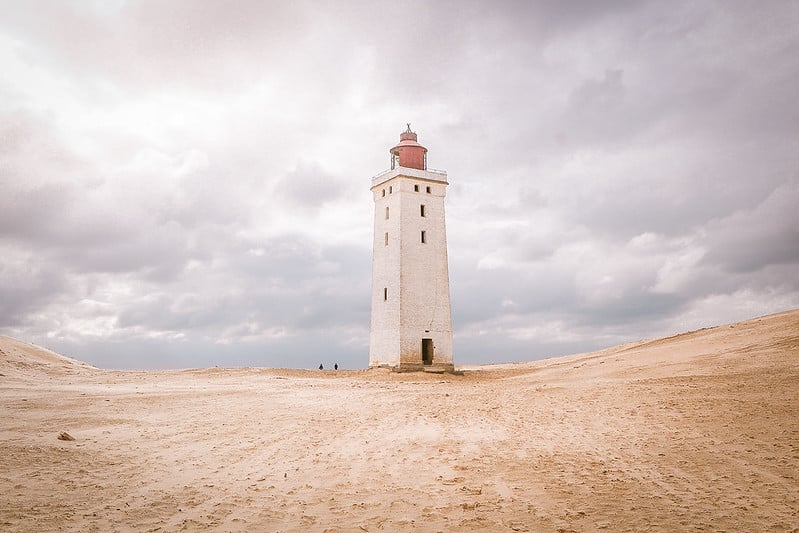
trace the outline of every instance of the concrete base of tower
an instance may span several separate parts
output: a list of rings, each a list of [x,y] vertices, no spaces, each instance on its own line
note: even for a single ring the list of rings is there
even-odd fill
[[[424,366],[422,363],[410,363],[404,362],[392,368],[393,371],[398,372],[418,372],[423,370]]]
[[[386,368],[394,372],[404,373],[407,372],[419,372],[442,373],[457,373],[453,364],[439,364],[425,365],[421,363],[412,363],[404,362],[397,365],[370,365],[370,368]]]
[[[450,373],[454,374],[456,373],[454,365],[450,364],[435,364],[429,365],[423,367],[423,372],[438,373]]]

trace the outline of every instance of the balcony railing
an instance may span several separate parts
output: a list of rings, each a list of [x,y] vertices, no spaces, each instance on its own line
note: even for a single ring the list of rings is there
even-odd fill
[[[390,168],[379,173],[373,176],[371,179],[374,180],[394,171],[401,168],[408,168],[412,170],[420,170],[409,167],[402,167],[398,166],[394,168]],[[432,173],[445,175],[447,171],[429,168],[428,168],[423,171]]]

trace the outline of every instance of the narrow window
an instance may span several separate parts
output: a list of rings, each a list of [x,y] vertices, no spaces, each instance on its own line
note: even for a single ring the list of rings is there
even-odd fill
[[[431,188],[432,187],[428,186],[426,188],[426,193],[429,193],[427,194],[431,193]]]
[[[387,288],[384,288],[383,295],[384,297],[384,301],[387,301]]]
[[[388,220],[389,218],[389,209],[388,205],[385,209],[385,219]]]
[[[389,235],[387,231],[384,235],[384,243],[386,247],[389,243]]]
[[[382,196],[385,197],[386,193],[385,189],[383,189],[382,192]]]
[[[391,194],[393,190],[393,186],[390,186],[389,189],[389,194]]]
[[[425,217],[426,215],[425,210],[425,206],[426,205],[422,204],[420,206],[420,213],[421,217]]]
[[[422,230],[421,233],[421,243],[426,243],[426,231]]]
[[[419,186],[420,185],[416,184],[414,186],[414,192],[419,192]]]

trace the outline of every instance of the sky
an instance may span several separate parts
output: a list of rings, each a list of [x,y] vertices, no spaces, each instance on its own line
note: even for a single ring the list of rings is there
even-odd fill
[[[465,364],[534,360],[709,327],[799,307],[799,3],[718,1],[359,2],[176,1],[0,1],[0,332],[106,368],[136,369],[241,366],[364,368],[368,363],[373,206],[369,179],[390,166],[389,151],[409,121],[428,151],[429,166],[449,172],[446,208],[455,362]]]

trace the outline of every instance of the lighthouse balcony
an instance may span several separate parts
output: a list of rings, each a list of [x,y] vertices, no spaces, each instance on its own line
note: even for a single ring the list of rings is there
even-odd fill
[[[408,167],[397,166],[395,168],[386,170],[371,178],[372,188],[376,187],[398,176],[402,176],[440,183],[447,184],[447,171],[431,169],[422,170]]]

